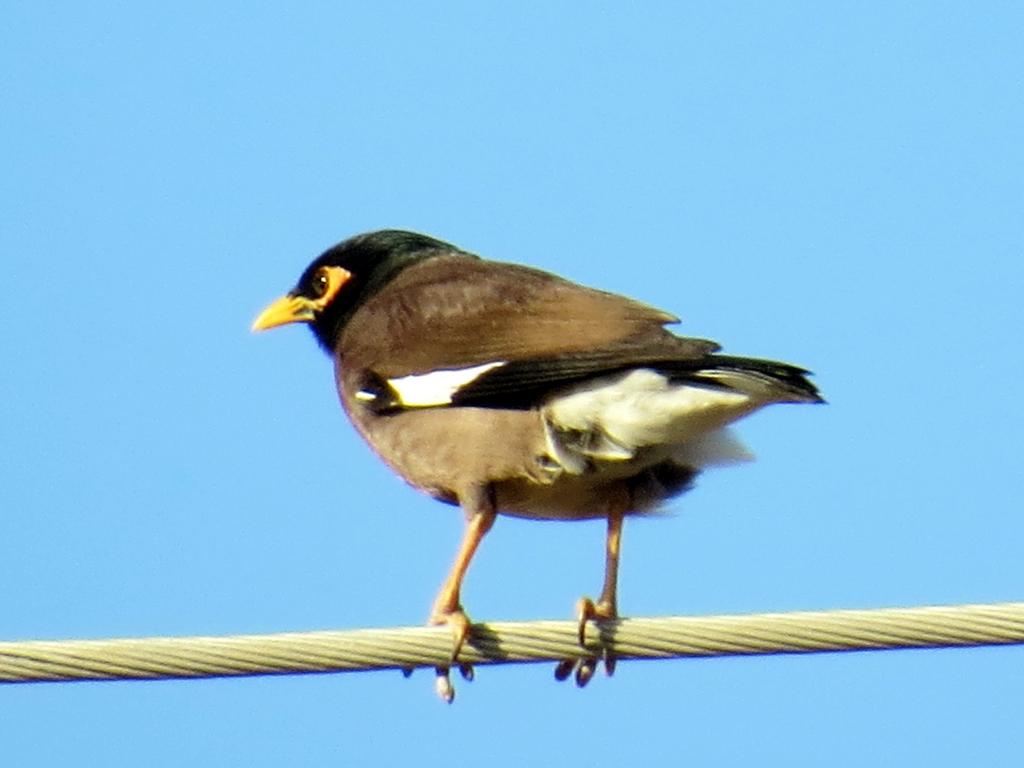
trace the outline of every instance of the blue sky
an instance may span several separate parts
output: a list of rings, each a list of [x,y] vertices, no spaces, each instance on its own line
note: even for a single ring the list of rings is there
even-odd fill
[[[420,624],[460,536],[459,513],[407,489],[368,453],[339,411],[329,363],[302,328],[251,336],[248,323],[324,247],[355,233],[388,225],[425,231],[496,259],[525,262],[663,307],[684,318],[679,332],[719,339],[730,353],[774,357],[811,367],[830,405],[765,410],[739,428],[758,462],[709,474],[665,516],[626,525],[620,592],[623,613],[639,616],[1021,600],[1023,520],[1019,506],[1024,265],[1024,101],[1018,5],[798,3],[496,6],[454,2],[416,10],[401,4],[57,4],[5,3],[0,60],[0,267],[6,294],[0,305],[0,414],[0,639],[77,638],[284,631]],[[1024,649],[997,649],[628,663],[583,691],[553,682],[549,666],[483,668],[451,708],[435,700],[429,672],[178,682],[0,687],[0,749],[8,765],[446,765],[463,758],[502,765],[670,760],[684,764],[994,763],[1020,751]],[[477,620],[569,617],[576,597],[600,588],[603,526],[498,520],[465,585],[466,606]]]

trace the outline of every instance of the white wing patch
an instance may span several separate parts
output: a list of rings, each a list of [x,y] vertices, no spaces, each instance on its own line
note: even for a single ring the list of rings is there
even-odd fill
[[[437,370],[422,374],[416,374],[386,380],[402,407],[434,407],[450,404],[456,392],[490,370],[505,365],[507,361],[496,361],[466,368]]]
[[[650,448],[668,455],[687,452],[684,447],[690,446],[696,460],[707,451],[710,464],[731,458],[742,460],[742,452],[727,440],[698,445],[706,437],[768,402],[746,393],[713,386],[673,383],[665,376],[648,368],[635,370],[590,381],[550,400],[543,409],[549,451],[568,472],[580,473],[593,461],[614,462],[630,460],[641,450]]]

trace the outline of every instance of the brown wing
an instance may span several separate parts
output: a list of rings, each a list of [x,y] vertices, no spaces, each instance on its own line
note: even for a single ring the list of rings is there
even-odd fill
[[[368,300],[350,319],[340,343],[342,364],[371,369],[386,379],[448,368],[461,368],[493,361],[520,361],[580,357],[700,359],[719,348],[714,342],[676,337],[662,327],[677,320],[673,315],[618,295],[587,288],[545,272],[520,266],[455,255],[430,259],[405,269],[382,291]]]

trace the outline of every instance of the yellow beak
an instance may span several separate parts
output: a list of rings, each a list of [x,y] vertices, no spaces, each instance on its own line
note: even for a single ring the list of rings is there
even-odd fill
[[[314,320],[316,307],[313,301],[303,296],[294,296],[289,294],[278,298],[269,305],[257,316],[252,325],[251,330],[256,332],[287,324],[301,322],[310,322]]]

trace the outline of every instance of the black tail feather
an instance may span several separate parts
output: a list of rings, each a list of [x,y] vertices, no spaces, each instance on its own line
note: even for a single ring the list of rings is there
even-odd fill
[[[734,372],[754,377],[774,386],[778,386],[793,396],[799,402],[821,403],[825,402],[817,388],[807,377],[811,372],[801,367],[777,361],[721,355],[709,355],[699,370],[692,373],[693,378],[700,380],[702,372],[711,372],[715,371]]]

